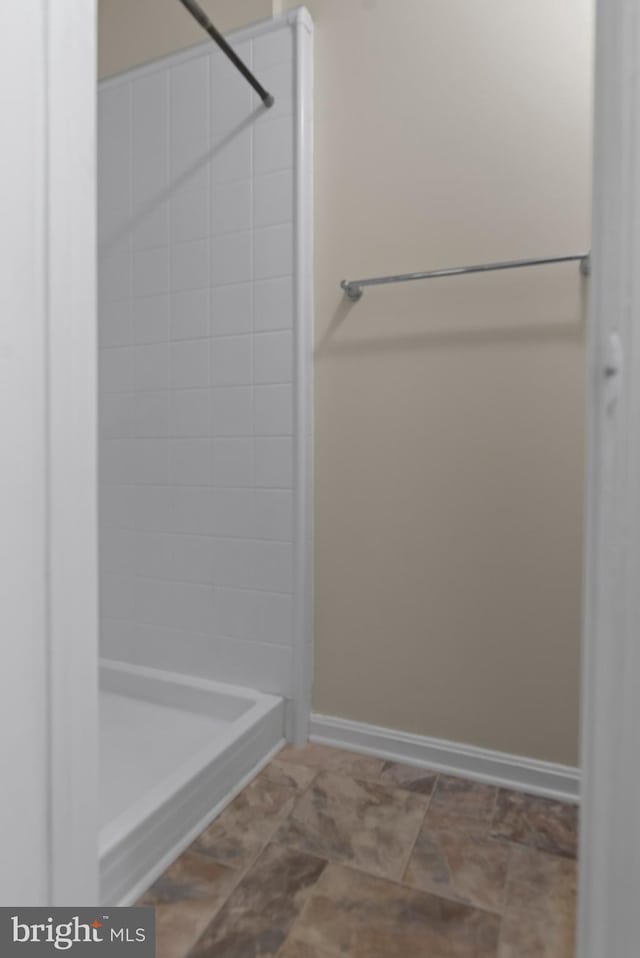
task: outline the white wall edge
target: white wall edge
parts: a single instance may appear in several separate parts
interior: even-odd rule
[[[587,446],[585,515],[586,529],[583,606],[582,762],[584,770],[584,801],[581,813],[577,954],[582,958],[625,958],[638,953],[638,889],[640,885],[640,844],[637,821],[640,798],[640,771],[638,759],[640,657],[638,644],[640,547],[640,512],[638,502],[640,467],[640,366],[638,252],[640,245],[640,172],[637,160],[640,143],[640,4],[626,0],[597,0],[595,67],[592,273],[588,335]],[[617,336],[621,360],[615,375],[607,375],[613,336]]]
[[[46,265],[47,355],[46,379],[47,399],[47,573],[50,820],[50,905],[94,905],[98,897],[98,833],[97,810],[98,779],[97,650],[98,631],[97,588],[97,399],[95,96],[96,0],[47,0],[47,184],[46,197],[47,261]]]
[[[345,719],[311,713],[311,741],[407,764],[465,777],[489,784],[525,792],[557,800],[578,803],[580,792],[580,771],[576,768],[405,732]]]
[[[295,426],[294,586],[292,688],[291,728],[287,730],[288,738],[299,744],[307,740],[311,707],[313,656],[313,463],[312,459],[313,413],[313,314],[314,298],[313,243],[313,27],[309,12],[304,8],[300,8],[289,18],[294,27],[295,111],[294,299],[295,305],[294,345],[295,381]]]

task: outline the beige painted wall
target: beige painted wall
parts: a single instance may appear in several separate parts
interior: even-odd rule
[[[573,265],[395,286],[368,292],[358,305],[346,305],[338,288],[339,279],[499,259],[580,252],[589,246],[592,0],[309,0],[316,27],[316,476],[316,627],[314,708],[321,712],[554,761],[577,763],[584,404],[584,282]],[[142,12],[171,6],[170,0],[100,0],[101,69],[104,74],[167,52],[172,31]],[[220,1],[206,5],[222,24],[224,13],[236,14],[266,5]],[[135,6],[139,22],[122,14]],[[191,42],[183,33],[173,47]]]
[[[202,42],[206,38],[201,28],[177,0],[98,0],[99,76],[105,77]],[[225,32],[271,16],[273,11],[273,0],[197,0],[219,30]]]

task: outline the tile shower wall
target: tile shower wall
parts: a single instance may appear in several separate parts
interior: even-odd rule
[[[99,235],[101,656],[194,674],[286,694],[290,686],[292,627],[293,436],[293,33],[288,25],[236,47],[277,100],[267,112],[246,82],[214,47],[199,48],[195,55],[173,57],[103,84],[99,93]]]

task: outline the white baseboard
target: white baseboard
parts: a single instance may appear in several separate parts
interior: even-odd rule
[[[414,734],[335,717],[312,713],[310,727],[310,741],[343,748],[378,757],[461,776],[499,786],[564,801],[579,803],[580,785],[580,771],[576,768]]]

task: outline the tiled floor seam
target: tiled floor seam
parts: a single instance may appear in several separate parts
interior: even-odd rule
[[[502,942],[504,923],[504,918],[507,912],[509,898],[510,886],[512,882],[513,872],[513,857],[511,854],[507,870],[507,874],[504,887],[504,892],[502,918],[500,925],[496,950],[496,958],[500,958],[502,951]],[[506,843],[510,845],[513,843]]]
[[[529,849],[551,857],[571,861],[578,861],[577,855],[570,854],[539,847],[532,841],[524,842],[488,834],[485,838],[486,841],[511,848]]]
[[[497,813],[498,809],[498,801],[500,792],[500,788],[496,786],[495,791],[493,809],[485,838],[490,839]]]
[[[459,897],[441,892],[425,889],[405,881],[382,876],[368,872],[346,863],[340,863],[341,866],[365,874],[370,877],[386,881],[415,893],[443,900],[452,903],[465,906],[472,909],[495,916],[501,919],[503,917],[504,909],[495,909],[463,900]]]
[[[233,892],[250,871],[269,844],[273,843],[277,834],[285,820],[290,817],[294,810],[297,800],[311,788],[318,774],[317,772],[313,778],[305,787],[298,789],[287,786],[281,786],[291,792],[291,797],[294,803],[290,811],[277,820],[271,833],[252,858],[242,868],[238,868],[226,860],[222,861],[193,846],[188,847],[185,851],[207,861],[213,861],[228,868],[239,876],[237,881],[225,899],[225,903]],[[254,777],[248,785],[252,784],[264,771]],[[284,762],[280,764],[293,764]]]
[[[502,919],[504,916],[507,898],[506,893],[506,885],[505,883],[504,899],[501,907],[492,908],[485,905],[467,900],[453,894],[448,894],[443,891],[428,890],[404,880],[398,881],[391,879],[384,879],[414,892],[426,895],[459,905],[464,905],[475,910],[492,915]],[[381,877],[379,876],[370,876],[373,877]]]
[[[238,887],[245,876],[245,872],[238,874],[238,879],[230,888],[227,894],[221,900],[217,908],[211,914],[208,919],[205,929],[214,921],[216,920],[218,916]],[[185,951],[179,956],[175,958],[188,958],[188,955],[195,946],[200,937],[198,934],[191,942]]]
[[[326,870],[331,863],[325,859],[320,859],[325,862],[325,866],[322,872],[318,877],[314,886],[308,890],[308,894],[300,911],[293,923],[286,937],[277,952],[275,958],[278,958],[288,945],[293,938],[295,932],[298,925],[302,924],[310,905],[314,893]]]
[[[225,861],[220,861],[207,853],[190,846],[182,853],[185,854],[193,855],[202,860],[208,862],[212,862],[228,869],[235,874],[240,876],[240,880],[253,865],[255,860],[254,859],[247,865],[243,868],[239,868]]]
[[[412,857],[415,850],[418,839],[425,824],[427,814],[431,805],[432,799],[437,787],[439,775],[437,775],[433,785],[432,791],[428,797],[424,813],[418,827],[414,838],[410,846],[408,853],[405,858],[398,882],[406,887],[413,887],[405,882],[404,879]]]
[[[497,910],[463,901],[453,896],[426,890],[393,877],[380,875],[379,873],[369,871],[350,862],[340,861],[333,862],[312,853],[304,852],[311,857],[318,858],[325,862],[327,867],[333,865],[376,880],[389,883],[417,894],[439,899],[452,903],[465,906],[469,908],[501,918],[504,910]],[[298,851],[298,849],[276,839],[273,839],[270,844],[275,844],[292,851]],[[302,912],[296,920],[296,924],[302,916]],[[308,900],[304,906],[303,911],[307,908]]]
[[[295,787],[291,787],[295,797],[298,798],[305,794],[314,784],[320,772],[320,769],[314,769],[310,766],[304,766],[304,767],[314,771],[313,777],[305,786],[297,788]],[[294,768],[296,767],[295,763],[289,762],[284,759],[278,759],[279,752],[272,761],[276,761],[281,765]],[[270,766],[266,766],[267,769]]]
[[[273,830],[252,858],[247,862],[243,868],[238,868],[227,861],[219,860],[214,856],[205,852],[192,847],[185,850],[193,854],[204,860],[211,861],[228,868],[239,875],[239,880],[233,887],[234,892],[238,885],[255,865],[257,861],[269,844],[273,843],[275,836],[282,824],[291,813],[289,813],[278,820],[274,826]]]
[[[329,860],[321,859],[326,862],[326,868],[332,865],[366,876],[375,880],[385,882],[429,898],[433,898],[469,908],[498,918],[502,922],[504,907],[500,910],[493,909],[463,901],[459,898],[426,890],[391,877],[370,872],[351,863],[343,862],[333,862]],[[296,919],[287,939],[291,936],[295,926],[302,918],[313,895],[313,890],[311,890],[300,914]],[[287,942],[285,941],[282,946],[283,949]]]
[[[314,852],[304,851],[302,853],[326,862],[329,865],[335,865],[366,876],[370,878],[387,881],[399,886],[420,892],[422,890],[416,887],[404,883],[400,880],[387,875],[383,875],[378,872],[367,870],[367,868],[344,860],[333,860],[324,858]],[[300,852],[300,850],[294,843],[290,844],[285,840],[278,838],[277,835],[271,839],[269,844],[274,844],[293,852]]]
[[[304,768],[314,772],[312,779],[305,786],[297,786],[283,785],[283,787],[290,789],[297,798],[306,793],[314,783],[321,769],[316,769],[311,766],[304,766]],[[280,758],[281,751],[274,756],[271,762],[251,781],[255,781],[260,775],[266,775],[272,763],[276,763],[280,766],[285,766],[285,768],[294,768],[301,767],[301,763],[297,764]]]
[[[251,864],[246,869],[240,881],[235,884],[229,895],[225,897],[224,901],[211,918],[199,936],[190,946],[188,951],[179,958],[187,958],[195,952],[200,941],[205,938],[211,927],[220,917],[223,911],[229,904],[230,900],[237,891],[244,880],[249,877],[256,868],[259,859],[266,854],[270,847],[277,845],[283,849],[289,851],[287,847],[270,839]],[[314,890],[330,863],[320,856],[307,853],[303,853],[306,858],[314,858],[324,866],[313,884],[304,891],[305,898],[299,913],[294,920],[284,940],[273,957],[276,958],[287,943],[293,930],[299,919],[305,911],[312,896]]]
[[[235,875],[236,879],[225,894],[221,898],[218,905],[209,917],[205,929],[217,918],[230,899],[249,872],[253,868],[254,862],[252,862],[243,869],[236,869],[228,864],[222,865]],[[181,955],[176,955],[175,958],[187,958],[197,943],[201,935],[197,935]],[[192,851],[186,850],[190,853],[203,860],[209,862],[213,861],[211,857],[196,851]]]

